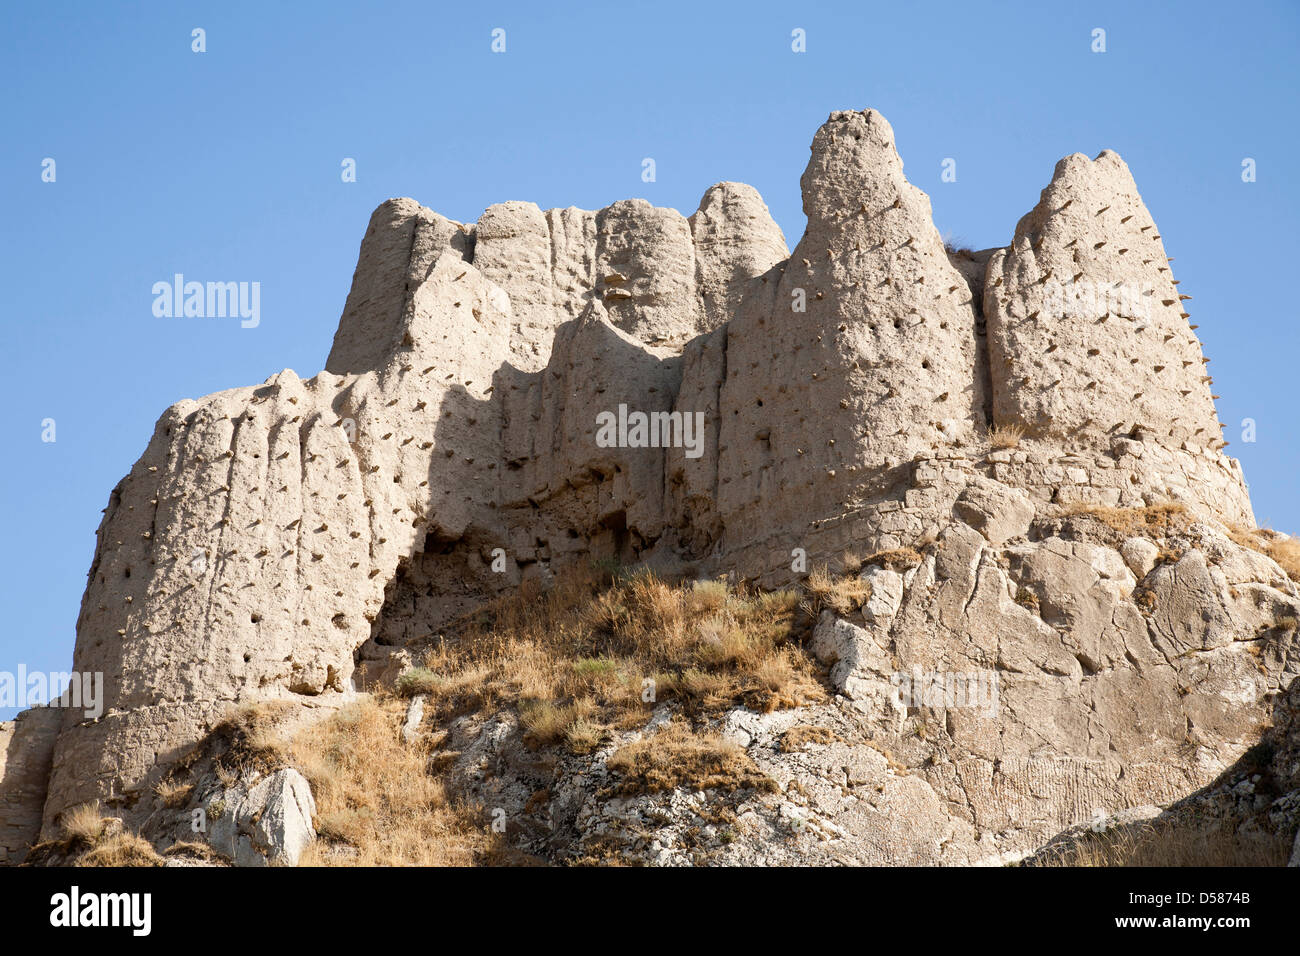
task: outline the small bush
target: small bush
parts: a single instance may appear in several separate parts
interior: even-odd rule
[[[401,673],[395,683],[395,689],[400,696],[413,697],[422,694],[431,694],[440,688],[444,682],[444,678],[428,669],[419,667],[408,669]]]
[[[989,432],[989,443],[995,449],[1013,449],[1017,447],[1025,432],[1024,426],[1014,423],[995,425]]]
[[[194,784],[184,784],[169,778],[159,782],[155,788],[155,792],[166,808],[175,809],[182,807],[187,803],[194,788]]]
[[[226,738],[229,742],[229,749],[220,762],[222,768],[233,772],[243,767],[256,767],[264,769],[273,769],[283,764],[287,752],[283,735],[283,723],[291,711],[291,705],[283,701],[265,701],[235,707],[214,727],[213,736]]]
[[[782,752],[789,753],[799,752],[803,750],[809,745],[826,745],[842,739],[827,727],[811,725],[796,725],[785,732],[781,737],[780,744]]]
[[[885,550],[876,552],[868,556],[863,562],[863,567],[875,565],[898,572],[906,571],[918,565],[924,560],[923,556],[917,549],[910,547]]]
[[[805,588],[814,601],[813,610],[814,614],[819,613],[822,608],[829,608],[841,615],[848,615],[862,606],[871,597],[871,585],[854,574],[839,576],[832,575],[825,566],[816,566],[805,581]]]
[[[974,260],[976,257],[975,251],[968,247],[959,244],[959,240],[955,240],[947,237],[944,241],[944,250],[951,256],[968,260]]]
[[[730,791],[753,789],[769,792],[777,791],[776,783],[758,769],[742,748],[715,735],[695,733],[683,721],[673,721],[652,736],[643,738],[616,751],[607,762],[608,769],[622,779],[615,789],[625,795],[660,792],[680,788],[695,790],[719,789]]]
[[[67,839],[93,846],[103,835],[105,828],[105,821],[97,803],[87,803],[75,807],[64,816],[61,822],[62,829]]]
[[[1188,528],[1193,519],[1187,508],[1178,501],[1151,505],[1140,508],[1116,508],[1078,503],[1065,507],[1063,514],[1068,517],[1085,517],[1094,519],[1119,535],[1126,537],[1141,535],[1149,537],[1162,537]]]

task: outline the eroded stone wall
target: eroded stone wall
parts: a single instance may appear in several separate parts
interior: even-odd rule
[[[755,190],[727,182],[710,188],[691,217],[631,199],[594,212],[511,202],[490,207],[475,225],[452,222],[408,199],[388,200],[372,216],[325,371],[304,381],[288,370],[259,385],[179,403],[163,415],[143,456],[109,498],[79,620],[74,667],[105,673],[108,712],[98,722],[62,715],[47,794],[22,788],[25,809],[43,802],[47,836],[76,803],[99,799],[128,814],[162,772],[236,702],[347,693],[357,660],[379,673],[388,652],[495,593],[592,557],[672,561],[703,574],[729,573],[774,584],[792,580],[792,548],[814,559],[914,546],[944,532],[965,489],[988,479],[1017,490],[1041,512],[1072,505],[1130,506],[1177,499],[1205,516],[1253,524],[1239,465],[1223,454],[1203,361],[1151,218],[1118,156],[1067,157],[1007,249],[956,258],[943,247],[925,194],[907,182],[889,124],[869,111],[834,113],[816,135],[802,185],[808,228],[792,255]],[[700,455],[678,447],[601,447],[596,416],[619,409],[702,416]],[[995,451],[988,434],[996,426],[1024,428],[1020,449]],[[506,569],[490,568],[498,548]]]

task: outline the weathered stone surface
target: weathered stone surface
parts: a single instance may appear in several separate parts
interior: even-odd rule
[[[1142,537],[1134,537],[1126,540],[1120,547],[1120,553],[1132,572],[1138,580],[1145,578],[1155,566],[1159,553],[1159,548],[1152,542]]]
[[[989,321],[995,412],[999,419],[1063,437],[1081,428],[1093,435],[1124,433],[1138,425],[1162,437],[1218,444],[1218,427],[1199,345],[1185,318],[1157,227],[1142,202],[1128,168],[1116,153],[1106,150],[1093,161],[1078,153],[1061,160],[1038,205],[1019,222],[1011,248],[990,260],[984,307]]]
[[[982,533],[991,544],[997,545],[1026,534],[1035,512],[1032,501],[1025,492],[992,481],[977,479],[969,484],[957,499],[954,509],[957,516]]]
[[[832,686],[849,697],[856,696],[859,669],[865,666],[872,650],[871,635],[864,629],[846,620],[836,617],[831,611],[824,611],[812,636],[810,648],[820,661],[832,665],[830,680]]]
[[[442,254],[412,296],[393,333],[398,349],[380,370],[342,377],[326,372],[305,382],[286,370],[263,384],[177,404],[162,417],[146,453],[115,491],[105,515],[80,619],[75,668],[105,674],[106,712],[99,721],[80,721],[68,711],[55,752],[45,831],[52,838],[63,810],[88,800],[130,802],[234,703],[344,692],[351,680],[354,651],[367,637],[399,561],[407,560],[430,533],[454,539],[493,522],[501,447],[499,429],[479,427],[478,416],[490,419],[492,375],[509,354],[509,300],[452,251]]]
[[[106,714],[94,722],[67,711],[34,722],[0,733],[0,849],[18,853],[41,801],[46,837],[74,805],[100,800],[133,827],[154,803],[149,792],[234,703],[334,701],[411,663],[406,647],[494,596],[601,557],[788,585],[800,550],[813,563],[886,552],[863,572],[872,589],[859,619],[823,618],[811,641],[842,701],[804,714],[843,737],[817,756],[777,752],[784,715],[736,716],[726,725],[783,786],[781,800],[749,806],[754,828],[722,860],[968,863],[1013,857],[1095,814],[1172,801],[1207,783],[1255,742],[1271,701],[1300,673],[1293,626],[1300,594],[1278,565],[1227,536],[1223,522],[1254,526],[1240,466],[1224,455],[1201,357],[1150,219],[1120,158],[1068,156],[1007,249],[950,255],[931,221],[929,198],[906,180],[889,124],[872,111],[834,113],[816,135],[801,184],[808,227],[792,256],[756,191],[730,182],[710,187],[691,217],[630,199],[593,212],[507,201],[460,225],[406,199],[388,200],[372,216],[325,371],[305,381],[286,369],[263,384],[180,402],[162,416],[140,460],[109,497],[78,623],[75,669],[105,674]],[[310,825],[309,794],[282,775],[248,784],[235,803],[267,808],[229,819],[228,856],[295,859]],[[1071,509],[1136,507],[1182,501],[1199,521],[1190,530],[1101,540],[1069,524]],[[603,802],[581,782],[552,781],[579,842],[650,811],[694,812],[690,794],[634,806]],[[599,417],[623,409],[678,428],[666,442],[597,441]],[[481,756],[509,748],[510,718],[466,715],[460,749]],[[474,784],[526,802],[538,782],[522,770],[512,780]],[[990,448],[994,424],[1027,429],[1017,448]],[[686,859],[664,842],[650,862]],[[792,837],[786,849],[761,849],[774,833]]]
[[[735,315],[752,278],[762,275],[789,256],[785,238],[756,190],[744,184],[724,182],[709,188],[689,221],[696,251],[698,281],[704,314],[704,325],[708,330],[719,327]]]
[[[1159,232],[1138,193],[1129,170],[1117,154],[1107,149],[1091,161],[1079,153],[1061,159],[1037,206],[1018,223],[1012,245],[990,258],[984,289],[984,312],[987,317],[994,417],[999,424],[1024,426],[1031,435],[1047,437],[1068,447],[1098,445],[1108,436],[1129,436],[1173,448],[1217,456],[1224,445],[1211,394],[1205,356],[1185,316],[1182,296],[1170,270]],[[1212,486],[1200,491],[1228,518],[1252,523],[1243,486],[1229,470],[1211,472]]]
[[[887,626],[899,609],[904,593],[904,577],[895,571],[873,566],[862,573],[861,578],[871,586],[871,593],[863,608],[863,614],[869,625]]]
[[[22,862],[39,838],[54,745],[60,724],[61,713],[55,708],[34,708],[19,713],[14,721],[0,722],[0,865],[15,865]]]
[[[316,837],[312,819],[317,808],[307,781],[296,770],[285,768],[260,778],[250,785],[240,781],[211,797],[204,806],[209,823],[208,845],[238,866],[297,865],[302,852]]]
[[[468,260],[472,243],[465,226],[435,214],[408,197],[385,201],[372,215],[362,245],[348,298],[325,366],[328,371],[340,374],[376,370],[391,356],[413,290],[423,281],[433,263],[449,248]]]
[[[423,719],[426,700],[426,695],[418,694],[413,697],[409,703],[406,717],[402,730],[402,738],[404,743],[410,744],[415,742],[420,737],[420,726]]]
[[[724,547],[737,549],[761,527],[795,543],[812,521],[844,512],[877,495],[889,481],[889,470],[919,453],[973,439],[982,402],[974,306],[967,283],[950,263],[931,217],[928,197],[905,180],[889,124],[875,111],[834,113],[814,138],[811,158],[801,180],[808,229],[780,275],[770,308],[741,308],[728,327],[725,379],[721,388],[717,505],[724,528]]]

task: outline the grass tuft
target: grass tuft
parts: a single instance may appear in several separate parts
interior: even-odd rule
[[[1015,423],[995,425],[989,432],[988,436],[991,447],[995,449],[1012,449],[1017,448],[1025,433],[1025,426]]]
[[[1127,537],[1138,535],[1150,537],[1160,537],[1187,529],[1194,518],[1183,504],[1176,502],[1166,502],[1139,508],[1118,508],[1076,503],[1065,507],[1063,514],[1068,517],[1086,517],[1094,519],[1118,534]]]
[[[395,689],[400,696],[410,697],[431,693],[443,684],[444,678],[430,670],[426,668],[410,668],[401,673],[395,682]]]
[[[616,751],[607,762],[608,769],[620,778],[615,790],[625,795],[660,792],[680,788],[695,790],[721,789],[729,792],[747,789],[774,792],[778,789],[774,781],[758,769],[741,747],[716,735],[696,733],[684,721],[674,720],[653,735],[636,741]]]

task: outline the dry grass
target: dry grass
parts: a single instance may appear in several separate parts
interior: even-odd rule
[[[1100,833],[1086,833],[1070,844],[1047,851],[1034,865],[1054,867],[1179,867],[1196,866],[1219,867],[1285,866],[1289,855],[1290,841],[1260,833],[1246,835],[1217,828],[1203,829],[1159,821],[1141,825],[1116,828]]]
[[[1156,556],[1155,561],[1156,565],[1175,564],[1181,560],[1186,553],[1185,549],[1177,547],[1170,547],[1166,546],[1160,548]]]
[[[310,783],[317,806],[316,822],[320,838],[304,852],[299,865],[468,865],[481,859],[490,849],[487,820],[449,798],[441,782],[429,773],[429,746],[406,746],[399,740],[406,707],[400,699],[367,699],[342,709],[323,724],[302,730],[292,742],[292,761]],[[340,844],[352,850],[344,854],[333,852]]]
[[[165,849],[163,853],[163,858],[186,859],[195,860],[216,865],[223,865],[227,862],[206,843],[182,841],[173,844]]]
[[[88,803],[77,806],[64,816],[61,823],[64,834],[67,839],[93,846],[103,835],[105,828],[105,821],[97,803]]]
[[[1015,602],[1020,605],[1037,614],[1041,609],[1039,596],[1036,593],[1020,586],[1015,597]]]
[[[33,849],[32,859],[55,863],[61,865],[71,864],[80,867],[160,866],[163,862],[150,843],[139,836],[123,829],[120,819],[104,818],[97,803],[82,804],[68,812],[61,821],[63,840],[41,844]]]
[[[1127,537],[1138,535],[1157,538],[1188,528],[1193,520],[1185,505],[1175,502],[1151,505],[1141,508],[1115,508],[1078,503],[1065,507],[1063,514],[1068,517],[1091,517],[1118,534]]]
[[[775,782],[759,770],[741,747],[714,734],[701,734],[694,731],[684,721],[674,720],[652,736],[640,739],[616,751],[607,762],[607,768],[621,779],[614,789],[625,795],[666,791],[681,787],[693,790],[721,789],[728,791],[751,789],[773,792],[777,790]]]
[[[218,772],[225,778],[231,778],[244,769],[275,770],[286,763],[287,751],[284,735],[284,723],[293,711],[292,705],[283,701],[265,701],[233,708],[214,728],[209,737],[224,740],[229,744],[219,761]]]
[[[823,608],[829,608],[841,615],[848,615],[862,606],[871,597],[871,586],[854,574],[843,576],[833,576],[825,566],[816,566],[805,581],[805,589],[812,600],[810,611],[816,615]]]
[[[1270,529],[1250,529],[1237,525],[1228,525],[1228,534],[1235,543],[1262,553],[1277,563],[1292,581],[1300,583],[1300,539],[1282,535]]]
[[[573,752],[587,753],[599,746],[613,730],[641,726],[658,703],[675,699],[694,718],[740,704],[764,712],[826,699],[816,665],[801,647],[813,620],[798,591],[752,593],[715,581],[674,584],[648,573],[591,572],[561,578],[548,590],[502,599],[462,619],[426,650],[423,671],[434,678],[420,680],[433,720],[443,722],[463,713],[512,707],[518,710],[527,743],[536,747],[562,744]],[[847,591],[866,587],[855,582],[845,586]]]
[[[80,867],[138,867],[163,866],[163,860],[148,841],[132,833],[122,832],[104,839],[76,860],[76,865]]]
[[[166,808],[175,809],[182,807],[187,803],[195,785],[182,783],[171,778],[167,778],[156,785],[155,792]]]
[[[903,572],[919,565],[924,558],[920,551],[912,546],[875,552],[863,560],[862,566],[878,565],[887,569],[899,572]]]
[[[782,752],[791,753],[803,751],[808,745],[827,745],[843,739],[827,727],[812,725],[796,725],[785,732],[780,739],[780,747]]]
[[[1017,448],[1025,433],[1024,426],[1014,423],[995,425],[988,433],[989,443],[993,449],[1012,449]]]

